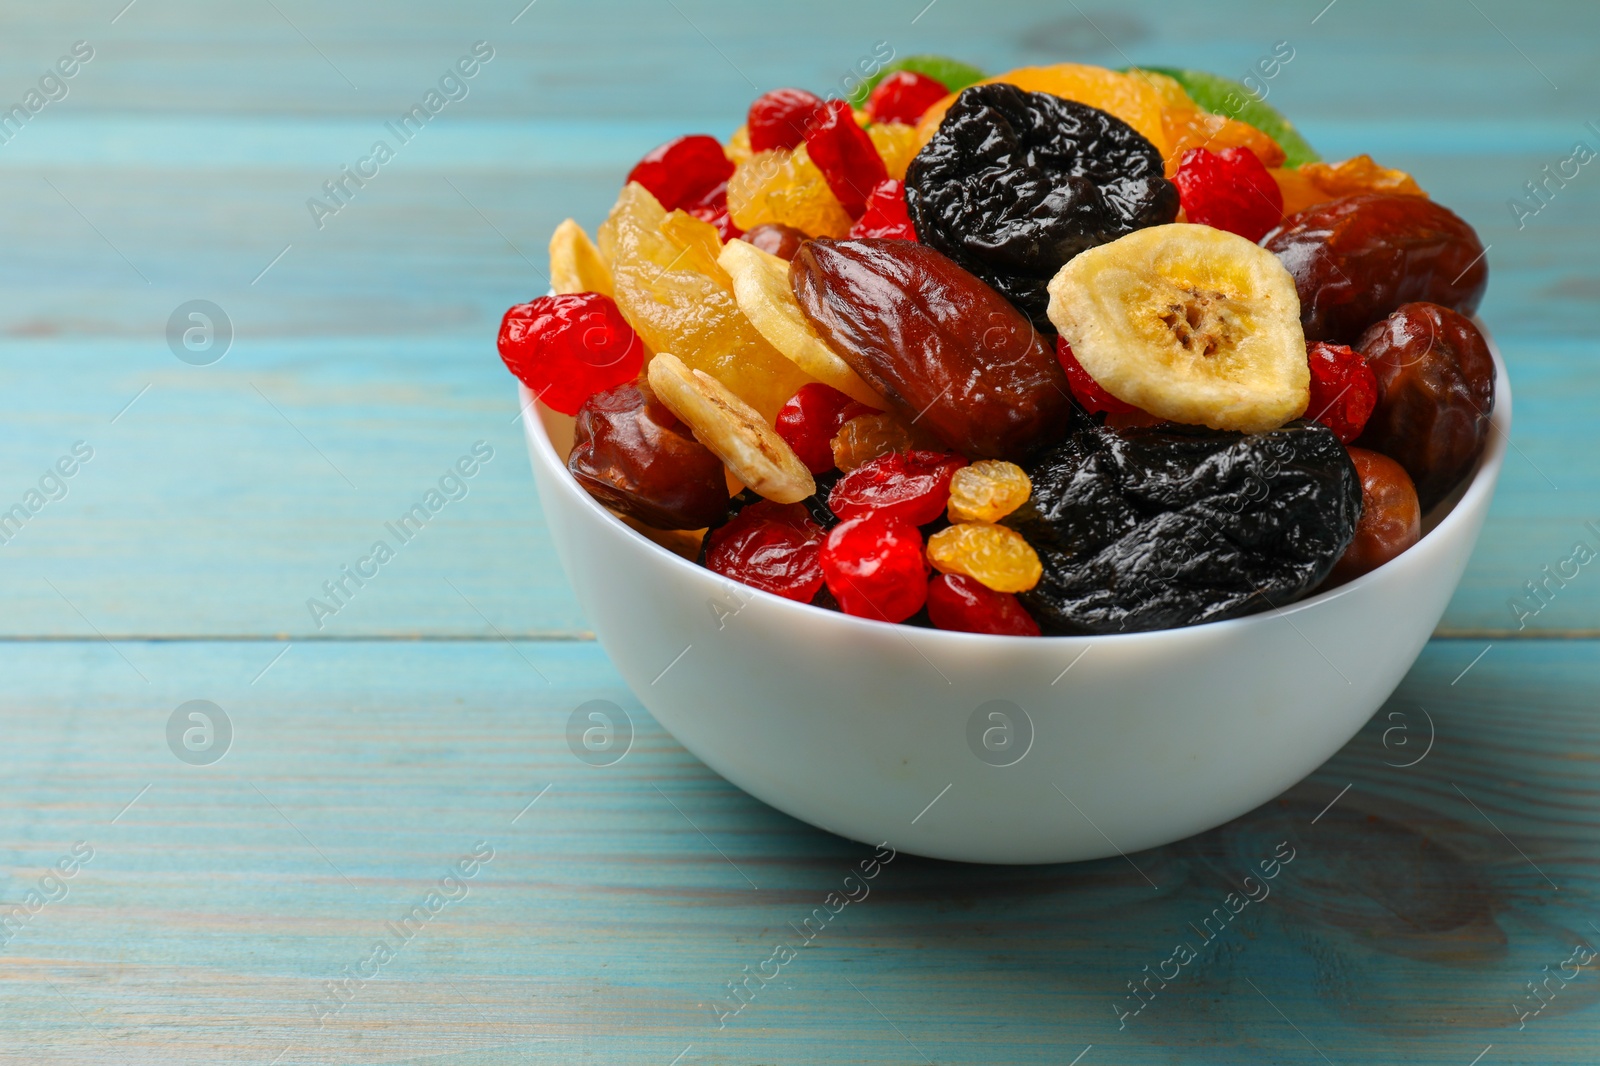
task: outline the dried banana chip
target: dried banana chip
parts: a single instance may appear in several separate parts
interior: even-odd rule
[[[698,370],[691,370],[670,353],[658,353],[649,364],[648,383],[659,399],[692,430],[696,438],[723,461],[732,475],[762,496],[779,503],[796,503],[817,492],[811,473],[785,441],[753,409],[713,377]]]
[[[595,246],[585,232],[574,220],[569,218],[560,223],[552,235],[549,246],[551,286],[557,294],[596,292],[611,298],[614,294],[611,274]]]
[[[870,388],[832,348],[815,332],[801,310],[789,286],[789,262],[742,240],[733,240],[723,246],[718,262],[731,278],[738,307],[759,333],[776,349],[814,379],[831,386],[861,402],[881,409],[885,404],[883,398]]]

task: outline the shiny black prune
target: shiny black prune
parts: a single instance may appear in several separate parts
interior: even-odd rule
[[[1361,510],[1361,484],[1355,468],[1337,436],[1322,424],[1301,420],[1270,431],[1250,435],[1173,426],[1116,430],[1098,426],[1083,427],[1032,465],[1033,496],[1026,505],[1003,521],[1023,534],[1038,552],[1044,571],[1040,583],[1020,598],[1048,632],[1101,634],[1172,628],[1231,618],[1288,603],[1322,582],[1353,537]]]
[[[1048,282],[1062,265],[1081,252],[1143,227],[1172,222],[1180,205],[1177,190],[1164,178],[1161,152],[1132,127],[1104,111],[1046,93],[1031,93],[997,82],[965,89],[947,112],[934,136],[912,161],[905,180],[905,199],[920,240],[946,254],[1018,305],[1043,332],[1054,332],[1046,316]]]

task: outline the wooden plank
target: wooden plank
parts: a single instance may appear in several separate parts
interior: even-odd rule
[[[974,1062],[1065,1063],[1092,1044],[1082,1062],[1316,1062],[1362,1062],[1465,1064],[1491,1043],[1495,1063],[1586,1061],[1597,1018],[1600,972],[1589,965],[1521,1028],[1513,1008],[1581,943],[1597,940],[1595,645],[1555,641],[1498,645],[1462,675],[1480,645],[1436,640],[1389,705],[1342,754],[1284,797],[1197,839],[1131,856],[1157,890],[1121,859],[1063,867],[975,868],[897,857],[805,947],[795,929],[869,852],[777,814],[718,779],[659,731],[592,645],[466,643],[295,645],[278,661],[273,643],[0,646],[7,802],[0,809],[1,900],[16,901],[80,840],[94,857],[4,945],[0,1001],[8,1053],[48,1063],[153,1062],[575,1062]],[[588,698],[612,699],[633,716],[637,739],[623,760],[601,769],[577,761],[563,735],[572,708]],[[187,699],[214,700],[232,719],[231,751],[211,766],[181,764],[166,746],[170,712]],[[495,849],[460,897],[403,944],[391,930],[479,840]],[[1208,944],[1196,929],[1282,840],[1295,852],[1263,898]],[[798,955],[721,1026],[712,1005],[783,942]],[[400,946],[340,1012],[325,983],[361,965],[384,936]],[[1198,953],[1137,1015],[1127,985],[1158,969],[1181,942]]]

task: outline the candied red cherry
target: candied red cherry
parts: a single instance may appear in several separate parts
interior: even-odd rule
[[[747,130],[752,153],[775,149],[793,149],[805,139],[806,131],[823,102],[819,97],[803,89],[781,88],[763,94],[752,103],[747,115]]]
[[[949,89],[944,84],[926,75],[903,69],[888,75],[872,91],[864,107],[874,123],[892,122],[915,124],[931,105],[949,95]]]
[[[786,260],[791,260],[799,249],[801,244],[810,238],[807,234],[797,228],[780,223],[761,223],[739,237],[762,250]]]
[[[1238,146],[1214,153],[1204,148],[1190,149],[1183,154],[1178,171],[1172,179],[1179,192],[1180,201],[1188,221],[1234,233],[1256,242],[1283,219],[1283,196],[1280,188],[1260,159],[1246,147]]]
[[[590,292],[541,297],[509,309],[504,316],[498,338],[498,351],[509,370],[550,407],[570,416],[593,394],[637,378],[644,361],[644,345],[610,297]]]
[[[1310,399],[1305,416],[1328,426],[1347,446],[1358,438],[1376,406],[1378,388],[1376,375],[1362,354],[1347,346],[1317,341],[1306,344],[1310,373]]]
[[[590,397],[577,412],[573,447],[566,464],[580,485],[605,505],[658,529],[700,529],[722,522],[730,506],[722,461],[701,444],[647,387],[631,381]]]
[[[824,582],[819,557],[824,532],[801,504],[780,504],[765,500],[746,506],[731,521],[707,534],[705,564],[711,570],[741,583],[800,602],[811,602]]]
[[[813,474],[825,472],[835,466],[830,442],[848,418],[847,412],[853,406],[864,409],[860,413],[876,413],[840,391],[822,383],[810,383],[803,386],[784,404],[776,418],[776,432],[790,446]]]
[[[720,142],[708,135],[697,134],[679,137],[652,150],[628,173],[627,181],[640,183],[657,199],[665,210],[690,209],[727,182],[736,166],[726,155]]]
[[[927,571],[921,534],[912,523],[889,515],[871,512],[837,524],[824,541],[820,559],[827,587],[844,613],[882,621],[899,622],[916,613],[924,604],[927,592]]]
[[[928,582],[927,603],[929,619],[936,628],[964,632],[1019,636],[1040,636],[1040,628],[1015,595],[994,591],[969,576],[958,574],[937,574]]]
[[[1091,414],[1132,414],[1140,411],[1136,407],[1118,399],[1105,390],[1080,364],[1065,339],[1058,335],[1056,339],[1056,356],[1067,378],[1069,390],[1074,398],[1083,409]]]
[[[886,238],[916,241],[918,238],[905,203],[903,182],[890,178],[874,186],[866,201],[865,209],[847,234],[850,239],[865,238]]]
[[[949,501],[951,477],[968,462],[960,454],[919,451],[890,452],[861,464],[835,483],[828,496],[828,508],[841,520],[872,512],[898,517],[918,527],[931,522],[943,513]]]
[[[877,185],[889,177],[885,165],[869,136],[856,122],[849,102],[834,99],[823,106],[805,135],[809,157],[822,173],[830,189],[852,219],[859,218],[865,209],[867,197]]]

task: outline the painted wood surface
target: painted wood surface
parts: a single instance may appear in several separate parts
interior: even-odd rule
[[[1600,970],[1560,978],[1575,945],[1598,939],[1595,697],[1600,581],[1587,567],[1528,618],[1509,605],[1600,523],[1594,304],[1600,293],[1600,182],[1589,164],[1520,225],[1506,204],[1584,141],[1600,149],[1599,8],[1576,3],[1231,0],[1216,4],[712,3],[696,0],[308,4],[303,0],[79,0],[6,9],[0,103],[20,99],[80,39],[95,55],[0,152],[0,506],[18,500],[79,441],[92,456],[0,554],[0,903],[51,899],[0,937],[0,1062],[1074,1063],[1593,1062]],[[598,223],[627,167],[647,148],[687,129],[727,134],[758,87],[831,87],[875,45],[959,54],[992,69],[1058,59],[1191,65],[1239,75],[1281,39],[1296,49],[1270,95],[1330,158],[1371,150],[1473,222],[1492,249],[1487,319],[1510,363],[1517,413],[1512,452],[1480,547],[1433,643],[1388,707],[1334,760],[1280,800],[1200,838],[1129,858],[1069,867],[993,870],[896,858],[803,948],[804,920],[872,853],[774,813],[710,774],[644,715],[593,643],[549,548],[492,337],[503,307],[543,290],[544,240],[562,216]],[[494,450],[480,475],[346,607],[319,629],[304,604],[479,440]],[[304,205],[480,40],[495,53],[454,101],[320,229]],[[567,750],[567,717],[593,697],[626,707],[638,734],[621,763],[591,768]],[[176,359],[165,336],[175,308],[197,298],[220,304],[235,334],[225,358],[203,367]],[[235,732],[220,763],[181,763],[167,743],[168,717],[194,698],[224,707]],[[1281,840],[1296,856],[1212,943],[1200,927]],[[495,852],[409,940],[390,932],[480,840]],[[780,942],[797,954],[734,1015],[726,985],[762,968]],[[1141,1010],[1128,985],[1164,968],[1180,941],[1198,950]],[[330,992],[386,936],[399,945],[376,977]],[[63,860],[74,877],[42,881]]]
[[[873,851],[810,829],[747,797],[688,756],[642,712],[593,643],[298,644],[252,683],[281,648],[273,642],[3,645],[0,662],[12,706],[0,772],[27,805],[4,810],[4,898],[19,898],[80,840],[94,856],[11,940],[0,957],[0,1060],[21,1062],[498,1063],[705,1063],[1068,1063],[1152,1063],[1404,1062],[1462,1066],[1492,1043],[1487,1063],[1591,1062],[1600,974],[1593,965],[1562,985],[1559,971],[1577,944],[1598,945],[1595,646],[1583,640],[1501,644],[1456,682],[1482,643],[1436,640],[1391,702],[1338,757],[1280,799],[1192,841],[1108,861],[1057,867],[997,868],[893,858],[866,881],[845,881]],[[564,731],[574,706],[609,698],[634,718],[633,749],[610,767],[587,766],[569,751]],[[166,746],[169,709],[193,698],[215,701],[232,721],[231,751],[208,767],[181,764]],[[409,941],[391,931],[480,840],[494,854]],[[1196,952],[1139,1013],[1127,985],[1159,970],[1180,943]],[[759,972],[780,943],[796,953],[736,1011],[726,984]],[[1206,926],[1231,891],[1265,898]],[[1292,860],[1267,881],[1259,869],[1285,841]],[[1525,985],[1544,979],[1554,973],[1541,1014]],[[861,897],[829,915],[829,892]],[[394,959],[366,963],[385,939]]]

